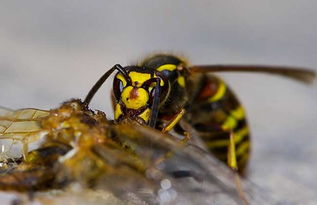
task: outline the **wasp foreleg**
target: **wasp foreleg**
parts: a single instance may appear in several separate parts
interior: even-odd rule
[[[163,133],[169,132],[170,130],[174,128],[174,127],[182,118],[185,113],[185,109],[181,109],[170,121],[162,130]]]

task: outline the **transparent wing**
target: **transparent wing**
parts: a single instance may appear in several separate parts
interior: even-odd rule
[[[42,110],[31,108],[21,109],[17,110],[13,110],[2,107],[0,107],[0,138],[1,152],[3,156],[4,154],[9,155],[16,155],[9,152],[14,152],[12,149],[14,144],[20,141],[23,145],[24,154],[27,150],[28,144],[38,140],[41,129],[39,121],[44,117],[46,117],[49,113],[49,111]]]

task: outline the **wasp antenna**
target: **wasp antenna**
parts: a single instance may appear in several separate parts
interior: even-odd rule
[[[128,76],[127,72],[125,70],[120,64],[116,64],[101,77],[90,90],[85,99],[84,102],[84,104],[85,102],[88,106],[89,104],[96,93],[103,84],[114,71],[117,70],[124,75],[124,77]],[[129,79],[128,77],[127,79]]]
[[[125,68],[124,69],[121,65],[118,64],[114,66],[118,66],[116,68],[123,76],[127,81],[128,84],[132,84],[131,80],[128,73]]]
[[[209,72],[250,72],[273,74],[283,76],[295,80],[299,81],[303,83],[309,84],[313,83],[314,80],[316,75],[315,71],[309,69],[296,67],[280,66],[273,66],[253,65],[197,65],[189,67],[190,72],[208,73]]]

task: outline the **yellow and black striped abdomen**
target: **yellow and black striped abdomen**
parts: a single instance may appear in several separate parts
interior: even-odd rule
[[[246,166],[249,156],[250,147],[249,128],[248,128],[244,110],[234,94],[220,78],[210,75],[197,75],[194,83],[200,86],[195,86],[191,92],[193,99],[187,106],[187,113],[185,118],[195,129],[205,143],[207,148],[219,159],[225,162],[227,162],[229,139],[231,132],[234,136],[235,144],[239,172],[242,173]]]

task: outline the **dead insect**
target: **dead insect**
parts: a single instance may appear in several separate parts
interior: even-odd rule
[[[48,111],[33,109],[10,110],[2,108],[0,115],[1,166],[0,185],[1,190],[35,193],[55,189],[65,189],[71,185],[78,184],[85,188],[83,194],[91,190],[105,190],[115,196],[117,200],[123,203],[138,204],[173,204],[180,201],[185,201],[189,203],[209,204],[209,202],[231,202],[242,203],[232,179],[236,177],[234,173],[204,151],[195,146],[182,143],[170,135],[148,127],[138,125],[134,122],[126,124],[115,124],[107,119],[104,113],[100,111],[95,112],[89,109],[86,104],[78,100],[72,100],[64,103],[61,107]],[[13,156],[13,145],[20,142],[22,146],[23,158]],[[261,197],[256,198],[254,192],[246,191],[249,202],[260,202]],[[39,143],[38,147],[30,151],[28,147],[35,142]],[[189,177],[197,180],[180,181],[176,178]],[[200,180],[204,181],[205,186],[201,186]],[[246,187],[252,189],[251,185]]]

